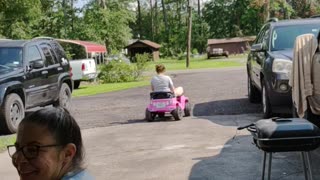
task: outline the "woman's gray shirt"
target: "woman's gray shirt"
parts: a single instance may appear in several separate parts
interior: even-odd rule
[[[151,84],[153,88],[153,91],[156,92],[171,92],[171,88],[172,89],[174,88],[172,80],[169,76],[165,75],[158,75],[154,76],[151,80]]]

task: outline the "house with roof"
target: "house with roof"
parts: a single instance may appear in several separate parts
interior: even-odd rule
[[[157,43],[147,40],[137,40],[133,42],[125,47],[126,50],[127,48],[127,53],[130,58],[130,59],[134,58],[136,54],[139,54],[148,53],[152,55],[153,61],[155,61],[159,59],[160,58],[160,54],[159,50],[161,46],[162,45],[157,44]]]
[[[233,38],[217,39],[208,39],[207,48],[207,50],[208,52],[215,48],[221,48],[225,51],[228,51],[230,55],[231,54],[241,54],[243,53],[250,48],[250,46],[253,42],[255,40],[255,36],[248,36],[246,37],[237,37]]]

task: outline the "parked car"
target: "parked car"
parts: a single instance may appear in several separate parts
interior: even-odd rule
[[[125,63],[129,64],[131,63],[129,57],[128,59],[125,55],[121,54],[117,54],[113,55],[108,55],[106,58],[107,62],[114,61],[112,60],[117,60],[121,62],[125,62]]]
[[[72,78],[74,82],[74,89],[75,89],[79,88],[81,80],[82,81],[93,81],[95,80],[97,76],[97,72],[96,63],[94,59],[77,59],[75,60],[70,60],[70,64],[72,71]]]
[[[71,77],[70,66],[63,49],[55,40],[44,39],[25,40],[0,40],[0,133],[12,133],[16,132],[18,125],[25,115],[25,110],[33,107],[50,105],[57,106],[61,106],[68,109],[70,106],[71,95],[73,87],[73,83]]]
[[[275,113],[292,113],[292,102],[291,89],[288,84],[292,66],[293,48],[296,37],[306,33],[313,33],[317,38],[320,27],[320,18],[307,18],[309,19],[285,20],[279,21],[273,19],[266,23],[262,28],[252,46],[247,61],[247,73],[248,77],[247,82],[248,86],[248,95],[250,102],[258,102],[262,101],[263,115],[266,118],[270,117]]]
[[[225,56],[227,59],[229,55],[228,51],[225,51],[221,48],[212,48],[212,50],[209,46],[207,49],[207,58],[210,59],[210,57],[211,57]]]

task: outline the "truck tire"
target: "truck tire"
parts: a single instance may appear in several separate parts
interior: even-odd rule
[[[54,105],[52,106],[59,107],[57,106],[61,107],[66,108],[64,109],[70,110],[71,104],[71,91],[67,83],[63,83],[60,88],[58,100],[52,104]]]
[[[80,85],[81,80],[80,82],[80,80],[75,80],[74,83],[74,89],[78,89]]]
[[[11,93],[6,96],[5,99],[3,106],[1,109],[0,114],[0,129],[1,133],[6,134],[14,133],[17,132],[18,126],[21,121],[25,116],[25,112],[24,105],[19,95],[15,93]]]
[[[257,103],[261,102],[261,94],[259,90],[252,84],[252,81],[250,75],[248,75],[247,78],[247,88],[249,101],[252,103]]]
[[[262,82],[262,104],[263,114],[263,118],[268,118],[272,117],[273,113],[272,114],[272,109],[270,104],[268,95],[267,91],[266,84],[263,79]]]

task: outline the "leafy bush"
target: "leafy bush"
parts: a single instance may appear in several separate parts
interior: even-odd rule
[[[197,49],[195,47],[192,51],[192,54],[199,54]]]
[[[135,63],[137,72],[138,79],[142,74],[144,70],[145,71],[147,67],[147,62],[150,61],[152,60],[150,59],[152,59],[150,54],[146,53],[142,54],[136,54],[135,58],[136,60],[136,65]]]
[[[99,79],[101,83],[107,83],[126,82],[130,82],[138,80],[142,75],[143,71],[147,68],[147,63],[150,59],[150,55],[146,53],[144,54],[137,54],[136,57],[137,62],[133,64],[129,64],[122,61],[117,60],[113,60],[107,64],[101,66],[100,68],[100,72],[98,76]]]
[[[132,66],[129,64],[115,60],[108,63],[109,64],[102,65],[98,77],[101,83],[109,83],[124,82],[128,82],[135,81],[136,79],[135,70],[134,66]]]

